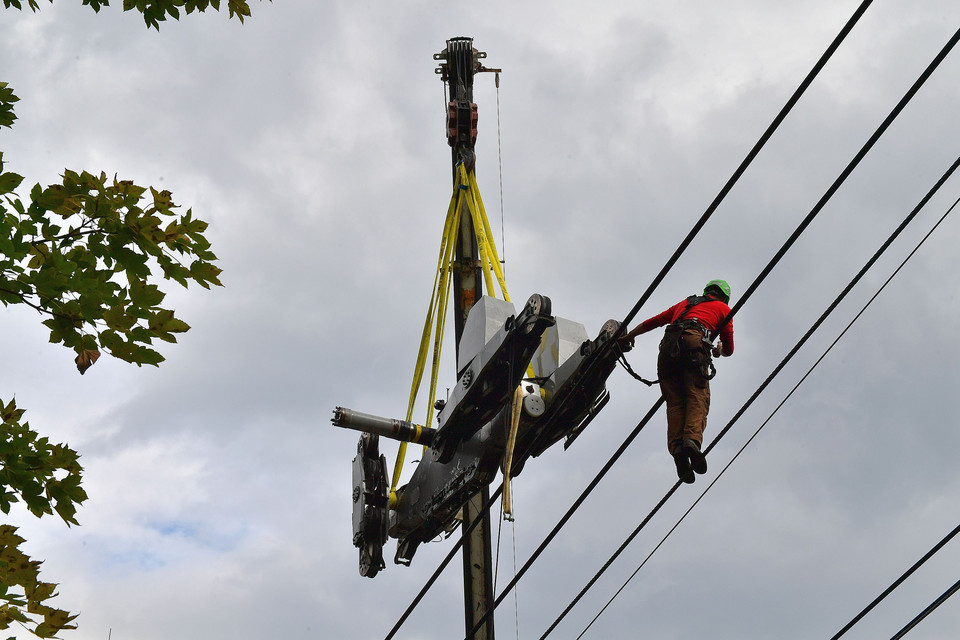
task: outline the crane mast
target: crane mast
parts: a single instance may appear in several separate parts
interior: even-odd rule
[[[494,640],[494,627],[489,483],[502,471],[505,483],[520,474],[526,462],[564,438],[564,450],[576,439],[610,399],[605,382],[614,369],[619,352],[612,341],[620,323],[609,319],[592,340],[582,324],[552,315],[550,298],[533,293],[518,312],[511,301],[482,294],[485,272],[493,258],[479,249],[477,225],[489,227],[484,215],[479,221],[472,215],[460,215],[450,262],[458,380],[445,399],[436,400],[437,428],[429,428],[404,420],[378,417],[343,407],[334,408],[333,425],[362,432],[353,463],[353,545],[359,548],[359,574],[373,579],[384,567],[383,548],[390,536],[398,540],[394,563],[409,566],[419,545],[454,531],[458,520],[463,533],[463,569],[465,624],[469,640]],[[480,64],[487,55],[473,48],[473,38],[460,37],[447,40],[445,49],[433,56],[439,63],[436,72],[449,88],[445,130],[451,150],[454,196],[450,207],[463,206],[463,191],[477,188],[474,173],[478,118],[473,96],[474,76],[481,72],[500,72]],[[380,437],[421,444],[427,448],[408,481],[391,496],[384,456],[379,453]]]
[[[487,55],[473,48],[473,38],[459,37],[448,40],[444,50],[434,55],[434,59],[440,61],[437,71],[450,90],[447,117],[447,137],[451,150],[452,172],[454,187],[457,181],[457,167],[461,162],[471,171],[476,165],[475,147],[478,130],[478,106],[473,100],[474,75],[484,69],[479,61]],[[491,542],[490,509],[485,509],[490,500],[489,485],[484,484],[481,489],[464,503],[461,513],[461,527],[465,536],[462,551],[465,616],[465,628],[470,631],[487,611],[492,611],[485,623],[475,635],[475,640],[494,640],[494,622],[492,612],[494,602]],[[481,290],[482,276],[479,263],[476,231],[471,216],[461,216],[458,237],[454,252],[455,258],[453,274],[455,341],[458,354],[466,319]],[[471,529],[473,522],[479,519],[481,523]]]

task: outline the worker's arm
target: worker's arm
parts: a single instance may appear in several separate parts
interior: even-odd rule
[[[732,320],[722,327],[720,332],[719,339],[713,351],[715,357],[724,356],[731,356],[734,351],[733,326],[732,327]]]
[[[645,333],[655,328],[667,325],[671,322],[673,315],[674,307],[671,307],[657,315],[644,321],[631,330],[625,333],[621,339],[628,342],[638,335]]]

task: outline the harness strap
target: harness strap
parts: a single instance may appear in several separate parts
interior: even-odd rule
[[[677,333],[676,342],[672,349],[673,356],[687,361],[689,365],[696,367],[706,380],[711,380],[716,374],[716,369],[712,361],[710,350],[712,346],[710,339],[710,330],[698,319],[685,317],[694,307],[702,303],[713,300],[711,296],[703,296],[691,295],[686,300],[686,306],[677,319],[668,326],[667,330],[674,329]],[[690,350],[683,342],[682,333],[686,330],[693,330],[702,334],[702,343],[699,349]]]
[[[711,380],[716,374],[716,369],[710,356],[710,330],[697,318],[686,319],[685,316],[697,305],[713,300],[713,297],[705,295],[692,295],[686,298],[686,306],[677,319],[667,327],[668,332],[672,327],[678,330],[676,347],[676,357],[680,357],[682,331],[689,329],[696,330],[703,335],[704,349],[703,353],[704,357],[702,361],[698,360],[695,364],[700,370],[701,375],[707,380]],[[632,377],[648,386],[652,386],[660,382],[659,380],[647,380],[636,373],[627,361],[624,353],[617,344],[619,353],[618,362]]]
[[[704,335],[704,337],[708,337],[710,333],[709,329],[697,318],[679,320],[673,324],[680,328],[681,330],[692,329],[698,331]]]
[[[700,295],[701,296],[691,295],[686,300],[686,307],[674,323],[682,321],[694,306],[713,300],[712,296]]]

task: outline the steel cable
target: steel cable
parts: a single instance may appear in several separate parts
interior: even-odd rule
[[[829,60],[871,4],[873,0],[864,0],[831,43],[747,155],[691,230],[624,319],[620,329],[614,334],[614,340],[621,335],[623,327],[633,320],[640,310],[708,220],[751,163]]]
[[[907,634],[911,630],[930,613],[937,608],[953,595],[960,589],[960,579],[946,591],[922,612],[909,623],[899,632],[892,637],[891,640],[898,640]]]
[[[960,202],[959,198],[940,219],[859,312],[767,418],[654,548],[581,633],[578,639],[586,632],[680,524],[710,490],[733,463],[839,341],[937,228]],[[711,443],[711,449],[744,413],[763,390],[782,369],[826,319],[885,251],[895,239],[950,176],[960,165],[959,157],[948,170],[834,301],[781,362],[752,396]],[[540,638],[545,639],[633,540],[679,486],[679,481],[627,538]],[[832,639],[836,639],[869,610],[869,608]]]
[[[458,550],[463,546],[465,538],[471,534],[489,512],[491,504],[496,501],[503,491],[502,483],[495,491],[474,520],[465,530],[434,572],[421,589],[384,639],[391,640],[409,616],[417,606],[438,578],[440,574],[453,558]]]
[[[873,1],[864,0],[825,51],[724,186],[625,318],[621,326],[614,334],[612,343],[622,334],[624,328],[636,315],[668,273],[723,200],[808,88]],[[595,478],[556,527],[522,568],[507,587],[504,593],[513,588],[522,575],[592,490],[607,471],[629,445],[647,422],[663,403],[662,397],[651,409]],[[435,571],[385,639],[390,640],[451,560],[454,552],[463,544],[462,538]],[[502,596],[467,636],[472,635],[492,613],[502,600]]]
[[[731,321],[736,313],[747,301],[837,191],[941,63],[960,39],[960,30],[957,30],[947,43],[914,83],[824,194],[746,291],[724,320],[716,329],[715,334]],[[539,555],[545,545],[541,545],[497,599],[493,608],[484,615],[481,621],[489,617],[509,590],[522,576],[525,571]],[[628,437],[625,444],[632,441],[650,417],[646,417]],[[591,486],[590,490],[611,465],[625,447],[621,447]],[[728,425],[703,453],[708,453],[732,425]],[[468,640],[479,627],[479,622],[466,636]],[[547,538],[551,539],[562,525],[558,525]],[[654,405],[654,409],[658,408],[663,402],[662,398]],[[750,403],[765,387],[766,383],[755,394]]]
[[[896,580],[883,592],[849,622],[836,634],[830,640],[836,640],[841,637],[851,628],[856,624],[919,568],[955,536],[960,532],[960,525],[958,525],[939,542],[926,554],[905,572]]]

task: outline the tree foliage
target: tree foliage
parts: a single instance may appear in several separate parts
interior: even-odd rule
[[[178,216],[170,192],[143,188],[130,181],[65,170],[60,184],[32,187],[28,205],[11,193],[23,181],[21,176],[3,170],[3,157],[0,153],[0,300],[5,305],[23,303],[48,316],[42,323],[50,329],[50,341],[75,349],[82,374],[94,353],[102,349],[123,360],[138,364],[158,364],[164,359],[151,345],[154,339],[175,343],[177,335],[190,327],[162,305],[165,293],[149,279],[156,270],[186,287],[191,280],[204,287],[220,283],[210,246],[203,234],[207,223],[192,217],[192,210]]]
[[[77,452],[62,444],[51,444],[47,438],[42,438],[25,423],[20,424],[24,410],[17,408],[14,400],[4,405],[0,402],[0,415],[3,425],[3,439],[0,443],[0,510],[7,515],[13,503],[22,500],[29,511],[38,517],[56,512],[67,524],[79,524],[75,517],[77,505],[86,500],[87,495],[80,485],[82,469]]]
[[[208,225],[189,210],[181,214],[169,191],[139,186],[132,181],[85,171],[64,170],[60,184],[32,186],[26,199],[17,194],[25,179],[6,168],[0,151],[0,301],[4,306],[23,305],[41,314],[51,343],[61,344],[75,352],[74,362],[82,375],[104,352],[129,363],[157,365],[165,358],[154,348],[154,341],[176,342],[176,336],[190,327],[163,304],[162,281],[173,281],[186,288],[191,282],[207,289],[220,283],[216,258],[204,234]],[[88,498],[81,485],[82,470],[77,452],[63,444],[52,444],[22,421],[23,412],[14,401],[0,401],[0,510],[9,515],[12,504],[20,502],[36,517],[55,514],[68,525],[77,524],[77,507]],[[0,527],[0,631],[17,623],[39,637],[54,637],[59,631],[73,629],[76,616],[46,604],[55,594],[56,585],[39,580],[40,561],[32,560],[18,547],[24,540],[13,526],[4,523]],[[220,0],[124,0],[123,9],[141,11],[148,27],[159,28],[159,22],[209,8],[220,10]],[[6,82],[0,81],[0,129],[14,125],[17,97]],[[242,20],[251,14],[246,0],[227,0],[229,14]],[[108,0],[82,0],[97,12]],[[21,9],[22,0],[2,0],[5,8]],[[39,10],[38,0],[25,0],[31,11]]]
[[[87,495],[80,485],[82,468],[76,452],[63,444],[52,444],[20,421],[24,411],[12,401],[6,404],[0,403],[0,417],[3,421],[0,437],[0,508],[5,514],[9,513],[11,504],[22,500],[30,512],[39,517],[56,512],[67,524],[78,524],[75,517],[77,505],[86,500]],[[40,637],[52,637],[61,630],[77,628],[71,623],[77,616],[48,605],[46,601],[56,596],[54,584],[39,580],[40,562],[33,560],[18,548],[24,540],[13,526],[0,524],[0,630],[15,622],[21,624]]]
[[[123,11],[135,10],[141,13],[147,26],[152,27],[159,30],[159,23],[165,21],[169,17],[179,21],[181,11],[187,14],[198,12],[203,12],[211,8],[216,11],[220,10],[221,0],[123,0]],[[247,0],[226,0],[226,4],[230,18],[236,17],[242,22],[251,15],[250,8]],[[109,0],[82,0],[83,6],[90,6],[97,14],[102,7],[111,5]],[[5,8],[23,9],[24,0],[2,0]],[[40,7],[39,0],[26,0],[26,4],[31,10],[38,11]]]
[[[39,579],[40,562],[31,559],[20,550],[19,546],[24,540],[17,532],[15,527],[8,525],[0,525],[0,602],[0,629],[7,629],[14,622],[21,624],[40,638],[53,638],[59,631],[77,628],[71,623],[77,616],[48,605],[44,602],[56,596],[56,584],[44,582]]]

